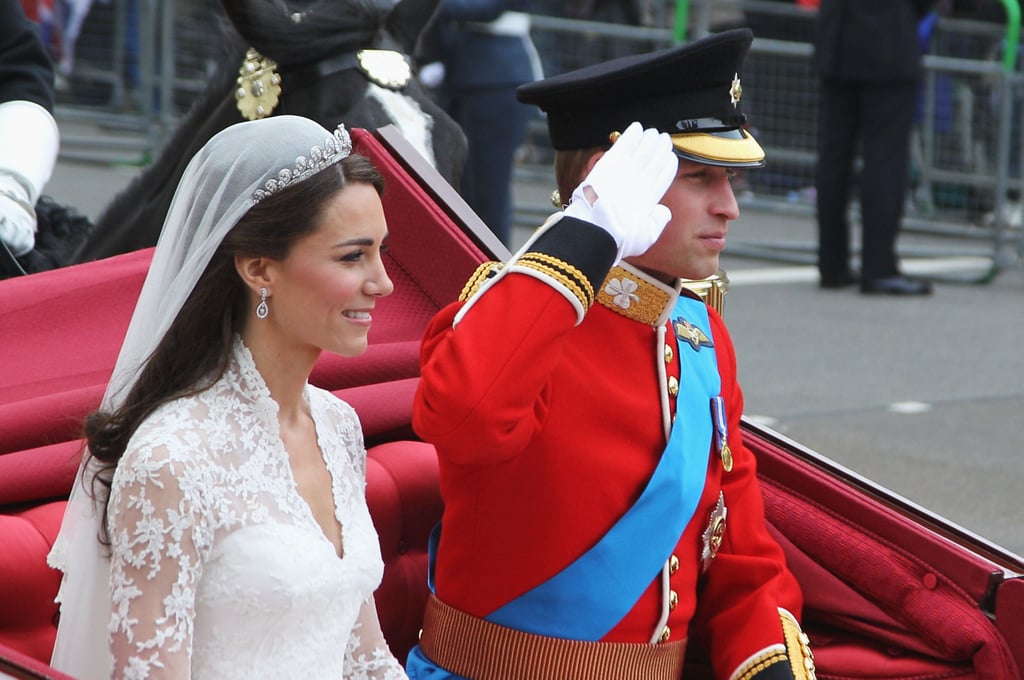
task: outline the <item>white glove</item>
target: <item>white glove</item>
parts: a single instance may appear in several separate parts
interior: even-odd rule
[[[678,168],[678,159],[672,151],[672,143],[668,134],[652,129],[643,130],[639,122],[633,122],[597,162],[594,167],[573,193],[569,206],[564,211],[566,215],[589,222],[603,229],[611,235],[619,248],[618,259],[643,254],[658,239],[671,217],[669,208],[659,203],[674,179]]]
[[[50,178],[56,162],[59,146],[59,130],[53,116],[39,104],[23,100],[13,100],[0,103],[0,238],[15,255],[22,255],[33,249],[36,230],[36,216],[34,207],[43,188]]]
[[[12,177],[4,175],[0,170],[0,239],[16,257],[31,251],[35,244],[36,222],[36,215],[29,198],[28,193],[21,184]]]

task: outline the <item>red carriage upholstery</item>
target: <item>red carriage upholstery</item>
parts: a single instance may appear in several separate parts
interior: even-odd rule
[[[66,499],[77,468],[79,446],[76,441],[0,455],[0,552],[0,644],[6,644],[38,660],[48,660],[56,631],[57,606],[53,602],[60,580],[59,573],[47,567],[46,558],[61,523]]]
[[[914,521],[895,507],[902,499],[874,497],[870,482],[861,490],[829,471],[831,464],[818,456],[808,459],[793,455],[806,450],[771,433],[746,431],[745,436],[758,459],[768,521],[787,554],[787,559],[805,595],[805,618],[822,678],[841,669],[841,678],[1021,678],[1019,665],[1024,659],[1024,638],[1020,637],[1020,622],[1024,609],[1017,609],[1015,616],[991,617],[1000,599],[1010,596],[996,590],[1004,571],[1000,563],[984,555],[981,543],[978,552],[953,548],[954,527],[935,517],[943,526],[927,528],[928,516],[924,510]],[[1019,578],[1001,585],[1023,584]]]
[[[997,585],[1007,572],[988,554],[956,544],[934,526],[909,517],[899,507],[841,479],[809,457],[794,454],[799,448],[747,423],[746,438],[760,460],[768,518],[805,592],[804,622],[815,649],[820,678],[959,678],[1018,679],[1024,658],[1024,581],[1018,578]],[[45,671],[55,631],[57,575],[44,561],[55,536],[78,462],[80,418],[98,405],[149,261],[150,250],[0,283],[1,355],[0,388],[0,673],[19,665]],[[354,361],[324,355],[311,379],[353,405],[361,417],[368,447],[367,494],[387,568],[376,599],[386,637],[400,660],[415,642],[426,596],[426,545],[429,531],[442,512],[433,447],[415,440],[408,425],[418,372],[418,343],[425,323],[440,307],[456,297],[477,264],[493,254],[503,258],[502,247],[478,230],[464,233],[447,210],[464,205],[446,186],[424,186],[412,177],[429,173],[429,168],[405,166],[397,158],[409,158],[386,133],[381,141],[360,129],[353,132],[356,150],[371,157],[383,171],[388,185],[384,203],[391,233],[388,267],[397,291],[379,305],[369,352]],[[693,649],[686,680],[710,678],[697,649]],[[456,219],[470,225],[475,216],[459,213]]]

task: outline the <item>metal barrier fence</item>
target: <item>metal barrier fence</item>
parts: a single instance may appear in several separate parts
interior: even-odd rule
[[[64,25],[51,27],[43,21],[44,32],[58,61],[56,116],[61,126],[61,158],[146,165],[159,150],[181,115],[187,110],[216,66],[222,41],[218,27],[222,13],[217,0],[112,0],[92,3],[72,44],[60,36]]]
[[[982,270],[968,275],[968,280],[987,281],[1002,268],[1019,264],[1024,253],[1024,235],[1021,230],[1021,197],[1024,193],[1021,160],[1024,149],[1024,80],[1019,68],[1016,45],[1020,16],[1015,0],[1010,0],[1003,23],[957,18],[938,19],[924,60],[925,72],[912,147],[912,190],[907,198],[904,232],[940,237],[924,244],[901,247],[903,254],[920,257],[959,255],[983,258]],[[794,215],[813,216],[818,116],[818,82],[811,65],[815,12],[793,3],[749,0],[695,0],[684,10],[663,17],[664,25],[644,27],[576,20],[553,16],[535,16],[531,27],[548,75],[580,65],[580,58],[590,62],[673,44],[682,31],[675,21],[686,16],[686,35],[693,37],[745,24],[754,30],[755,40],[744,66],[744,101],[753,131],[767,151],[768,166],[741,177],[736,189],[745,205]],[[802,263],[814,262],[816,244],[801,241],[747,244],[730,241],[730,253]],[[856,200],[851,207],[855,224],[859,213]]]
[[[938,20],[924,61],[926,70],[914,136],[912,190],[908,198],[903,230],[950,238],[935,254],[977,255],[991,260],[991,268],[977,278],[985,281],[1003,267],[1019,264],[1024,253],[1021,213],[1024,182],[1021,159],[1024,154],[1024,82],[1017,46],[1021,13],[1016,0],[1001,0],[1006,9],[1000,22],[945,18]],[[738,25],[751,26],[756,38],[743,70],[745,102],[753,130],[767,150],[769,166],[741,177],[736,189],[748,206],[801,215],[813,214],[818,85],[811,66],[814,11],[785,0],[630,0],[621,2],[534,0],[532,34],[547,76],[625,54],[638,53]],[[62,126],[62,155],[67,158],[146,164],[204,85],[221,57],[218,23],[222,13],[216,0],[113,0],[93,4],[76,43],[74,68],[60,79],[57,114]],[[813,260],[813,243],[730,244],[731,252],[802,262]],[[537,173],[551,159],[542,122],[539,118],[516,171],[519,177]],[[537,223],[529,206],[517,206],[517,219],[532,224]]]

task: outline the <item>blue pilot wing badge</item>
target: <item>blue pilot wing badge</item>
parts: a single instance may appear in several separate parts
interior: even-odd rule
[[[689,344],[693,350],[700,351],[701,347],[713,347],[713,344],[706,334],[698,327],[692,324],[680,316],[673,321],[673,329],[678,339]]]

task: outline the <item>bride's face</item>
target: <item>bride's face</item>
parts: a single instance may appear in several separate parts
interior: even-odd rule
[[[272,321],[284,338],[299,345],[307,345],[344,356],[355,356],[365,352],[377,298],[392,293],[393,285],[385,270],[381,257],[382,245],[388,231],[380,197],[372,185],[352,182],[328,201],[316,230],[295,243],[285,259],[273,264],[272,294],[269,301],[271,312],[266,321]]]

